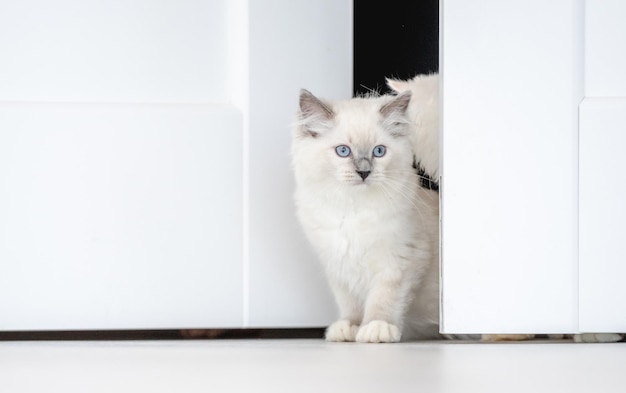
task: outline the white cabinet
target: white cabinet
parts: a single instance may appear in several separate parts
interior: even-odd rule
[[[173,1],[159,0],[112,1],[38,0],[5,0],[0,3],[0,46],[3,60],[0,64],[0,101],[85,102],[213,102],[227,102],[230,88],[227,83],[228,63],[221,60],[227,58],[229,48],[225,39],[229,21],[228,2],[223,0],[204,1],[190,0]]]
[[[155,105],[2,103],[0,107],[0,312],[0,330],[159,328],[212,325],[236,327],[242,324],[241,210],[241,116],[237,111],[205,105]]]
[[[620,0],[586,0],[584,7],[584,43],[585,93],[586,97],[626,97],[626,78],[623,74],[626,67],[626,53],[624,49],[626,42],[626,28],[624,24],[624,17],[626,13],[626,4]]]
[[[626,267],[626,254],[620,247],[626,192],[620,179],[626,162],[620,153],[626,146],[622,131],[626,130],[626,78],[623,73],[625,58],[626,28],[622,22],[626,7],[621,1],[581,0],[538,1],[442,0],[443,147],[442,212],[442,329],[449,333],[557,333],[626,331],[623,278]]]
[[[626,332],[626,315],[624,303],[626,288],[623,281],[626,276],[626,252],[623,247],[626,217],[626,177],[624,173],[626,166],[626,83],[624,72],[626,65],[626,26],[623,22],[626,11],[626,3],[618,0],[587,0],[585,8],[585,98],[580,107],[580,262],[580,331]]]
[[[321,326],[331,321],[336,311],[321,271],[294,218],[289,150],[291,124],[301,86],[327,97],[350,97],[352,76],[352,1],[293,2],[285,0],[88,2],[28,0],[0,2],[0,225],[0,330]],[[617,0],[495,1],[441,0],[443,121],[442,238],[442,329],[449,333],[544,333],[626,331],[622,278],[626,272],[621,225],[626,220],[623,160],[626,103],[624,3]]]
[[[580,330],[591,332],[626,332],[626,316],[624,302],[626,298],[626,287],[623,282],[626,275],[626,253],[624,246],[626,211],[624,204],[626,200],[626,164],[624,152],[626,148],[626,96],[622,98],[586,98],[580,108],[580,278]]]
[[[0,2],[0,176],[0,330],[147,329],[221,327],[314,326],[326,324],[335,312],[319,266],[293,218],[291,173],[289,162],[290,129],[300,87],[306,87],[323,96],[349,97],[351,93],[351,1],[292,2],[288,1],[122,1],[92,2],[27,0]]]

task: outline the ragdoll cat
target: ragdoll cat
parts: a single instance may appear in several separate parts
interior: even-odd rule
[[[408,92],[393,96],[366,97],[340,101],[322,101],[304,89],[300,96],[299,118],[293,133],[292,153],[296,184],[295,199],[298,217],[306,234],[321,260],[340,312],[340,318],[326,329],[326,339],[330,341],[396,342],[401,339],[438,337],[439,306],[438,271],[438,193],[419,187],[419,177],[414,167],[413,127],[406,113],[412,94]]]
[[[401,80],[387,79],[387,83],[390,88],[399,94],[411,92],[412,96],[408,107],[407,114],[414,127],[413,133],[415,154],[426,174],[438,181],[440,173],[439,160],[440,155],[439,142],[439,75],[435,73],[428,75],[419,75],[410,80],[405,81]],[[586,333],[571,335],[547,335],[551,338],[572,338],[577,342],[615,342],[624,339],[625,334],[609,333]],[[482,341],[513,341],[533,339],[535,334],[482,334]]]

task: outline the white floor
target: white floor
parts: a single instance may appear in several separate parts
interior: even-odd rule
[[[428,392],[494,392],[503,393],[526,392],[626,392],[626,343],[604,344],[577,344],[565,342],[475,343],[449,341],[393,344],[333,344],[318,340],[195,340],[189,341],[75,342],[0,342],[0,393],[33,392],[173,392]]]

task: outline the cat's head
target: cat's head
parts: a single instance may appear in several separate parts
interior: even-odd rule
[[[370,186],[386,186],[398,182],[412,172],[412,162],[413,158],[411,136],[412,128],[406,112],[411,96],[411,91],[394,96],[363,97],[340,101],[327,101],[319,99],[307,90],[302,90],[300,96],[300,109],[294,131],[294,137],[292,151],[297,180],[329,186],[341,185],[366,188]]]

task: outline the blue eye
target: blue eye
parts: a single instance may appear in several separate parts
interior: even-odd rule
[[[377,145],[373,150],[373,156],[376,157],[381,157],[385,155],[386,151],[386,150],[385,146],[381,145]]]
[[[351,151],[349,147],[345,145],[340,145],[336,147],[335,150],[338,156],[343,157],[348,157],[351,153]]]

